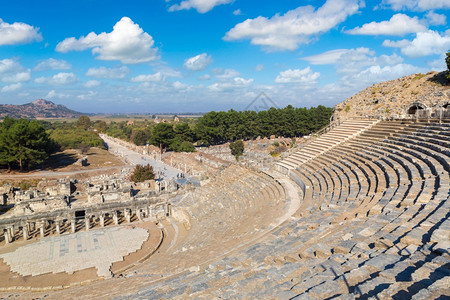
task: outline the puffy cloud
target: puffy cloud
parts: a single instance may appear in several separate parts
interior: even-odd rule
[[[329,51],[316,55],[302,58],[314,65],[325,65],[330,64],[335,65],[338,73],[342,75],[357,73],[367,67],[377,65],[383,65],[381,66],[399,64],[403,62],[403,58],[396,54],[388,55],[375,56],[375,52],[364,47],[353,49],[337,49]]]
[[[69,96],[69,95],[61,93],[57,93],[55,90],[51,90],[44,98],[49,99],[60,98],[60,99],[64,98],[68,98]]]
[[[213,62],[213,61],[210,55],[207,55],[207,53],[203,53],[198,55],[197,55],[186,60],[185,59],[184,67],[185,67],[190,70],[194,71],[198,71],[203,70]]]
[[[240,75],[241,74],[237,71],[233,69],[228,69],[216,68],[212,70],[212,72],[217,78],[221,78],[223,79],[236,77]]]
[[[234,0],[184,0],[179,4],[175,4],[170,7],[169,10],[170,11],[188,10],[192,8],[196,9],[198,12],[202,14],[207,12],[213,9],[214,7],[219,5],[231,3]]]
[[[433,11],[429,11],[426,15],[426,17],[428,21],[431,25],[445,25],[446,23],[446,16],[441,14],[434,13]]]
[[[251,85],[253,83],[254,79],[251,78],[247,80],[243,78],[239,77],[236,77],[232,79],[228,79],[220,82],[217,82],[209,86],[208,85],[209,90],[216,92],[230,91],[247,87]]]
[[[353,29],[346,31],[346,33],[357,35],[394,35],[401,36],[410,33],[414,33],[424,31],[427,29],[424,25],[420,23],[419,19],[416,17],[412,18],[406,15],[402,14],[394,14],[389,21],[376,22],[366,23],[361,27],[357,27]]]
[[[88,69],[88,70],[85,75],[88,76],[99,78],[106,78],[121,79],[126,77],[126,75],[130,73],[130,70],[125,66],[121,66],[123,67],[115,68],[105,68],[107,67],[92,68]]]
[[[31,77],[31,69],[26,69],[21,65],[14,59],[4,59],[0,61],[0,75],[1,81],[11,83],[30,81]]]
[[[310,67],[306,67],[305,69],[289,69],[285,71],[280,72],[278,76],[276,77],[275,82],[278,83],[296,83],[309,84],[313,84],[317,83],[317,79],[321,76],[319,72],[313,72]]]
[[[387,40],[383,42],[383,46],[390,47],[394,47],[401,48],[401,52],[406,55],[412,57],[418,57],[436,54],[440,54],[446,51],[450,48],[450,30],[448,30],[442,35],[435,31],[429,30],[425,32],[421,32],[417,33],[415,38],[411,41],[406,40],[394,41]]]
[[[2,87],[1,92],[10,92],[15,91],[21,88],[22,87],[22,83],[18,82],[20,83],[16,83]]]
[[[350,83],[357,82],[360,84],[364,83],[371,84],[377,82],[395,79],[410,74],[424,71],[423,69],[407,64],[397,64],[392,66],[386,66],[382,67],[378,65],[371,66],[365,69],[358,73],[351,76],[345,77],[344,80]]]
[[[112,32],[108,33],[104,32],[99,34],[92,32],[87,35],[77,39],[73,37],[67,38],[56,46],[56,51],[65,53],[71,51],[80,51],[92,48],[93,55],[98,54],[97,58],[101,60],[118,60],[126,64],[133,64],[146,62],[158,59],[157,48],[154,48],[154,41],[152,37],[144,31],[128,17],[123,17],[120,21],[115,24]]]
[[[101,82],[97,80],[90,80],[84,83],[84,85],[85,87],[90,88],[95,87],[101,85]]]
[[[183,90],[187,90],[191,88],[191,86],[187,84],[183,83],[179,81],[174,81],[176,82],[172,83],[172,87],[176,90],[179,91]]]
[[[250,19],[238,24],[226,33],[224,40],[229,41],[245,39],[250,39],[252,44],[265,47],[269,50],[294,50],[298,48],[300,44],[310,43],[310,36],[328,31],[340,23],[346,20],[347,17],[354,14],[359,10],[358,0],[327,0],[323,6],[317,9],[312,6],[301,6],[282,15],[277,14],[271,18],[268,18],[260,16],[254,19]]]
[[[238,15],[242,15],[242,11],[239,9],[237,9],[233,11],[233,15],[238,16]]]
[[[160,82],[165,80],[165,76],[160,72],[158,72],[154,74],[143,75],[139,75],[131,79],[132,82]]]
[[[71,69],[71,64],[64,60],[55,59],[53,58],[49,58],[39,63],[34,69],[35,71],[54,70],[66,70]]]
[[[39,32],[39,28],[34,27],[25,23],[17,22],[11,24],[7,23],[0,19],[0,45],[8,45],[23,44],[30,43],[34,41],[38,41],[38,42],[42,40],[42,36]]]
[[[18,82],[25,82],[30,80],[31,78],[31,72],[29,69],[23,71],[7,75],[2,77],[2,81],[5,82],[9,82],[13,83]]]
[[[35,83],[54,85],[67,85],[75,83],[77,80],[76,74],[72,73],[66,73],[62,72],[50,77],[40,77],[35,79]]]
[[[382,6],[386,6],[391,8],[394,10],[402,10],[406,9],[411,10],[421,11],[437,9],[446,9],[450,8],[450,2],[447,0],[382,0]]]
[[[211,75],[207,74],[205,74],[203,75],[198,77],[198,79],[203,81],[211,79]]]

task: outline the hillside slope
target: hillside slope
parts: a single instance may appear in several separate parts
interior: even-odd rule
[[[53,102],[41,99],[39,99],[29,103],[21,105],[9,105],[11,104],[0,105],[0,118],[7,116],[15,118],[26,118],[30,119],[37,118],[70,118],[79,117],[82,113],[69,109],[63,105],[58,105],[53,103]]]
[[[425,74],[414,74],[406,76],[393,80],[375,84],[359,92],[335,106],[335,117],[340,116],[344,118],[356,116],[379,115],[381,114],[388,117],[403,116],[407,114],[408,108],[415,103],[419,103],[428,108],[434,108],[443,105],[448,105],[450,98],[450,87],[449,82],[445,77],[445,72],[440,73],[432,71]]]

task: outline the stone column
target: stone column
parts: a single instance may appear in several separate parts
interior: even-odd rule
[[[76,221],[77,220],[73,219],[71,221],[71,232],[74,233],[76,232]]]
[[[86,230],[87,232],[90,228],[90,217],[85,217],[85,224]]]
[[[29,236],[28,231],[28,224],[27,224],[22,227],[23,235],[24,240],[27,240],[28,238],[28,234]]]
[[[99,217],[100,221],[100,226],[103,227],[105,226],[105,221],[103,213],[102,215],[101,213]]]
[[[40,234],[41,237],[44,237],[45,235],[44,226],[45,228],[45,222],[41,222],[39,226]]]
[[[114,211],[113,214],[113,220],[115,224],[115,225],[119,225],[118,214],[117,216],[117,211]]]
[[[148,217],[152,217],[153,215],[153,210],[151,206],[148,206]]]
[[[166,216],[170,216],[170,206],[171,205],[167,204],[165,206],[165,212]]]
[[[138,217],[139,221],[142,221],[142,214],[141,209],[137,208],[136,211],[136,216]]]
[[[127,222],[130,223],[131,221],[131,216],[130,211],[129,209],[125,209],[124,211],[125,217]]]
[[[55,220],[56,232],[58,234],[60,234],[60,222],[58,219],[56,222]]]
[[[4,236],[5,242],[6,244],[10,243],[10,239],[9,230],[5,229],[7,230],[4,229]]]

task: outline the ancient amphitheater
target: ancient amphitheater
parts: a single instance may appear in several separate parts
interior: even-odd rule
[[[3,297],[24,297],[75,298],[178,299],[191,298],[214,299],[244,298],[249,299],[351,299],[355,298],[398,299],[448,299],[450,295],[449,219],[450,209],[450,117],[447,103],[439,104],[439,109],[424,109],[421,115],[416,110],[421,108],[415,103],[410,104],[416,108],[412,114],[401,119],[392,117],[388,119],[357,117],[340,118],[318,135],[267,170],[250,169],[234,163],[221,171],[206,184],[171,199],[171,216],[160,219],[159,227],[164,237],[163,242],[152,255],[111,278],[65,288],[53,286],[45,289],[17,288],[2,291]]]

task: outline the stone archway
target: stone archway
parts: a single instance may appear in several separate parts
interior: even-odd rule
[[[427,107],[426,105],[420,102],[415,102],[410,105],[410,106],[407,110],[407,114],[410,115],[415,115],[418,110],[426,109]]]

